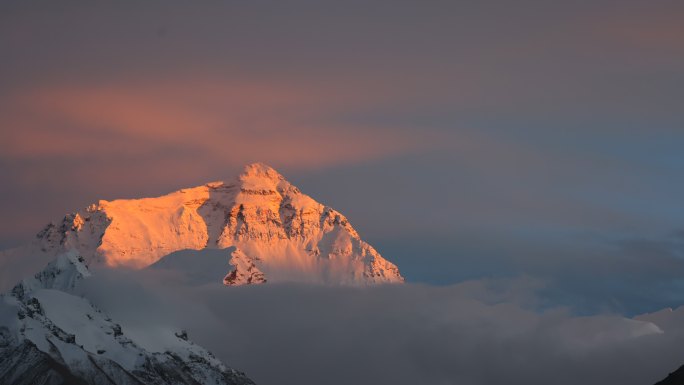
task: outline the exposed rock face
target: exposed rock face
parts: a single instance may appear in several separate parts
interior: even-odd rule
[[[2,384],[25,385],[57,385],[64,384],[87,385],[88,383],[72,374],[64,364],[58,362],[48,354],[41,351],[31,342],[27,340],[20,342],[13,340],[7,328],[0,327],[0,374],[2,378]]]
[[[254,260],[240,251],[239,249],[235,249],[231,254],[230,264],[235,268],[223,279],[224,284],[229,285],[240,285],[266,283],[266,279],[263,273],[258,268],[255,263],[259,262]]]
[[[357,285],[404,282],[397,267],[380,256],[376,250],[360,238],[358,234],[343,215],[303,194],[273,169],[262,164],[253,164],[246,167],[243,173],[231,182],[216,182],[193,188],[181,190],[161,197],[129,200],[101,201],[82,212],[66,216],[61,223],[48,225],[37,237],[42,252],[55,254],[72,249],[78,250],[88,263],[139,268],[148,266],[177,250],[238,247],[230,262],[235,271],[226,270],[225,284],[237,284],[288,281]]]
[[[206,384],[245,385],[254,384],[244,374],[228,368],[207,351],[191,342],[185,333],[171,333],[162,339],[157,350],[146,348],[127,336],[126,331],[85,299],[73,294],[80,281],[91,275],[78,253],[73,252],[61,255],[44,270],[32,278],[24,280],[9,293],[0,296],[0,384],[57,384],[109,384],[113,385],[130,384]]]

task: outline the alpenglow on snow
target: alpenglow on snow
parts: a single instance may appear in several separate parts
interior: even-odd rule
[[[91,266],[145,268],[149,266],[182,268],[200,261],[191,259],[204,251],[223,250],[225,263],[224,285],[238,285],[271,282],[301,282],[340,285],[361,285],[403,282],[403,278],[395,265],[385,259],[371,246],[362,240],[344,215],[302,193],[275,170],[261,163],[249,164],[238,177],[226,182],[214,182],[192,188],[183,189],[160,197],[139,199],[102,200],[80,212],[68,215],[60,222],[47,225],[32,244],[4,252],[4,260],[12,261],[27,255],[43,254],[38,267],[64,251],[77,250]],[[199,253],[176,253],[184,250],[195,250]]]

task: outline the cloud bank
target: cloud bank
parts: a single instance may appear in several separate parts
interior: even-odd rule
[[[459,285],[443,287],[408,285],[365,288],[337,288],[288,285],[226,288],[220,285],[182,286],[171,276],[148,273],[102,272],[85,287],[84,293],[114,318],[122,322],[125,332],[135,333],[136,325],[158,324],[160,328],[184,327],[194,341],[206,347],[228,364],[245,371],[261,385],[290,384],[450,384],[478,385],[501,384],[595,384],[616,383],[631,385],[654,383],[684,362],[684,330],[668,312],[635,320],[609,314],[577,316],[563,308],[538,309],[536,293],[541,283],[530,279],[472,281]]]

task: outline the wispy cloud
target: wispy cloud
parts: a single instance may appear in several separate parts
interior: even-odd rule
[[[2,131],[2,151],[4,157],[13,158],[53,157],[92,160],[115,156],[122,159],[153,153],[166,153],[168,158],[189,153],[207,161],[235,164],[254,159],[290,167],[307,168],[362,161],[423,148],[435,142],[416,141],[414,137],[392,127],[372,127],[335,122],[333,116],[364,102],[363,98],[354,98],[348,94],[326,94],[324,90],[287,85],[230,81],[226,80],[184,81],[177,79],[170,83],[136,84],[109,84],[78,87],[72,86],[32,88],[7,97],[9,105],[1,125],[12,128]],[[197,167],[207,167],[201,161]]]

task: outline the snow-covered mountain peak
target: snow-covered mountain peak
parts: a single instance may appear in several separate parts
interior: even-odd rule
[[[24,280],[8,293],[0,295],[0,384],[58,384],[119,385],[160,384],[194,385],[201,384],[226,385],[254,385],[245,375],[227,367],[208,351],[190,341],[184,331],[174,331],[149,325],[138,325],[133,330],[115,322],[87,299],[73,292],[78,281],[91,276],[82,258],[74,251],[59,256],[33,278]]]
[[[265,179],[269,179],[275,181],[285,180],[285,178],[273,168],[265,164],[258,162],[246,165],[241,173],[238,178],[241,180],[245,180],[253,178]]]
[[[233,253],[226,276],[234,272],[232,279],[225,280],[225,284],[301,281],[313,283],[354,285],[399,282],[404,281],[395,265],[387,261],[372,247],[363,241],[344,215],[304,194],[272,168],[260,163],[247,165],[243,172],[229,182],[214,182],[153,198],[101,201],[81,212],[66,216],[61,222],[48,225],[38,236],[38,243],[43,251],[55,255],[70,249],[78,250],[89,264],[113,267],[145,268],[171,253],[181,250],[224,249],[233,246],[239,248],[239,253]],[[245,276],[246,272],[234,271],[248,268],[255,274]]]
[[[38,290],[45,289],[51,289],[69,292],[75,289],[79,281],[83,279],[92,276],[86,265],[83,257],[75,250],[70,250],[68,252],[58,255],[56,259],[48,264],[43,270],[37,273],[32,277],[23,279],[20,283],[15,286],[12,292],[17,296],[21,298]]]
[[[243,199],[249,196],[260,196],[264,198],[260,201],[268,201],[272,198],[282,198],[283,195],[292,194],[300,194],[299,190],[288,182],[282,175],[272,168],[262,163],[253,163],[245,166],[241,174],[235,180]],[[250,199],[245,200],[250,201]]]

